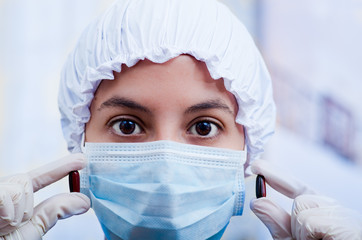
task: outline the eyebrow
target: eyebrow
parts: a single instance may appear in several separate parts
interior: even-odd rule
[[[130,99],[122,97],[112,97],[101,104],[101,106],[96,110],[102,110],[103,108],[110,107],[124,107],[132,109],[141,111],[146,113],[151,114],[151,113],[150,109]]]
[[[224,111],[230,114],[234,115],[234,113],[224,102],[219,99],[214,99],[216,100],[209,100],[192,106],[188,108],[185,112],[185,114],[189,114],[201,111],[203,111],[211,109],[219,109]]]
[[[122,97],[112,97],[101,104],[101,106],[97,109],[98,111],[108,107],[124,107],[141,111],[150,114],[152,114],[151,110],[144,106],[130,99]],[[224,111],[230,114],[234,115],[234,113],[224,102],[219,99],[215,99],[213,100],[208,100],[191,106],[185,110],[184,114],[189,114],[207,110],[212,109],[219,109]]]

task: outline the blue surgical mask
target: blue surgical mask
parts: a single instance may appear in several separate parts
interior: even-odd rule
[[[246,152],[233,150],[185,144],[168,141],[158,141],[143,143],[85,143],[85,154],[89,164],[81,174],[81,191],[90,196],[93,208],[102,226],[104,232],[108,240],[129,239],[220,239],[231,217],[242,214],[244,202],[244,165],[246,158]]]

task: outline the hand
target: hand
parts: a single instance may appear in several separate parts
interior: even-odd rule
[[[259,160],[253,162],[251,167],[254,174],[260,174],[264,176],[267,182],[272,188],[290,198],[294,199],[291,215],[271,200],[267,198],[261,198],[252,200],[250,206],[252,210],[258,217],[268,228],[274,239],[280,239],[289,240],[293,239],[302,240],[316,239],[333,240],[351,239],[358,240],[362,240],[362,216],[358,213],[337,204],[335,200],[322,196],[318,195],[312,190],[292,177],[278,171],[272,165],[265,161]]]
[[[90,207],[90,200],[85,195],[78,193],[65,193],[54,196],[44,201],[34,208],[33,205],[33,193],[52,183],[56,182],[65,176],[71,171],[75,170],[79,170],[85,167],[86,163],[82,154],[73,154],[46,165],[40,168],[24,174],[12,176],[0,179],[0,240],[40,240],[45,233],[56,224],[57,220],[67,218],[74,215],[86,212]]]

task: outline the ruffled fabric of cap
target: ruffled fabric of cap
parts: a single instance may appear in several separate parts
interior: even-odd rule
[[[163,63],[182,54],[188,54],[201,61],[205,62],[212,78],[217,79],[223,78],[226,89],[234,94],[240,108],[235,121],[245,127],[248,156],[247,164],[254,159],[259,157],[269,136],[274,132],[275,116],[275,106],[273,101],[271,80],[262,58],[247,30],[231,12],[228,8],[215,0],[118,0],[102,15],[88,26],[81,36],[75,48],[68,57],[62,72],[58,99],[61,116],[62,129],[70,152],[80,152],[84,128],[90,117],[89,107],[94,96],[95,91],[102,80],[114,80],[113,72],[122,72],[122,63],[129,67],[134,66],[138,61],[146,59],[156,63]]]

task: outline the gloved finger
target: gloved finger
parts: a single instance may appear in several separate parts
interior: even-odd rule
[[[83,194],[73,192],[75,193],[66,193],[57,195],[50,198],[41,203],[35,207],[33,216],[31,220],[34,225],[39,233],[43,236],[47,231],[55,225],[58,219],[62,219],[70,217],[74,215],[85,213],[90,207],[90,201],[88,197]]]
[[[306,213],[302,214],[301,215],[302,212],[311,209],[318,208],[326,208],[332,206],[332,207],[337,205],[336,201],[333,199],[324,196],[316,195],[301,195],[297,197],[296,197],[293,204],[291,219],[292,223],[291,228],[292,226],[292,233],[295,233],[299,231],[296,228],[300,226],[300,222],[297,222],[301,219],[303,219],[306,217],[300,218]]]
[[[333,225],[332,219],[329,218],[327,209],[323,208],[321,209],[317,208],[313,209],[306,210],[300,213],[295,219],[294,224],[292,224],[292,235],[295,239],[300,240],[307,240],[324,239],[325,233],[323,231],[331,227],[332,223]]]
[[[65,157],[54,162],[52,162],[44,166],[34,170],[28,173],[32,181],[33,191],[35,192],[44,187],[61,179],[67,175],[70,171],[79,170],[86,166],[86,162],[83,154],[79,153],[77,154],[71,154]]]
[[[8,240],[25,240],[23,239],[30,240],[42,240],[42,237],[38,232],[31,221],[27,221],[27,222],[23,224],[20,228],[16,228],[11,232],[1,238],[0,239]]]
[[[21,222],[24,222],[28,220],[32,217],[34,200],[33,199],[33,191],[32,182],[28,175],[26,174],[22,174],[20,175],[16,175],[9,178],[8,181],[9,183],[18,184],[23,190],[23,194],[24,192],[23,198],[17,203],[20,207],[15,207],[15,213],[22,217]],[[14,204],[16,203],[13,200]]]
[[[358,239],[358,237],[362,237],[362,218],[355,211],[339,206],[335,200],[327,197],[315,195],[303,195],[295,198],[292,214],[292,234],[297,239],[322,239],[326,240],[331,239]]]
[[[26,201],[24,189],[19,185],[16,185],[20,187],[19,194],[14,195],[12,199],[14,207],[14,220],[9,224],[12,226],[18,226],[22,221],[24,215],[25,209],[25,203]]]
[[[250,203],[250,208],[254,213],[266,226],[269,230],[274,239],[279,240],[284,239],[282,240],[292,239],[291,228],[291,218],[289,214],[282,208],[271,200],[263,197],[264,198],[253,199]]]
[[[20,224],[23,217],[25,207],[24,205],[25,201],[25,197],[24,190],[21,185],[14,183],[7,183],[2,186],[1,185],[2,197],[4,201],[0,209],[1,213],[1,218],[0,225],[1,229],[0,231],[4,231],[4,228],[8,226],[16,226]]]
[[[13,231],[22,223],[30,219],[32,215],[33,209],[33,191],[30,180],[26,174],[22,174],[20,175],[14,175],[6,178],[5,181],[3,178],[0,187],[0,193],[1,197],[0,204],[0,235],[4,235]]]
[[[344,239],[360,239],[362,231],[358,233],[357,229],[362,229],[354,222],[348,222],[349,217],[348,214],[344,214],[335,216],[333,212],[336,210],[338,211],[338,207],[331,206],[329,207],[308,209],[300,213],[297,218],[295,229],[292,233],[294,238],[298,240],[310,240],[321,239],[325,240]]]
[[[12,196],[10,195],[17,194],[17,189],[12,188],[8,189],[7,185],[1,184],[0,187],[0,236],[4,235],[1,229],[8,225],[12,222],[14,221],[15,214],[14,211],[14,206],[12,200]],[[8,191],[10,190],[11,192]]]
[[[263,160],[256,160],[251,163],[251,169],[254,174],[259,174],[264,176],[267,182],[272,188],[288,197],[293,199],[298,196],[304,194],[313,194],[316,192],[303,183],[299,181],[295,178],[285,172],[282,172],[268,162]]]

